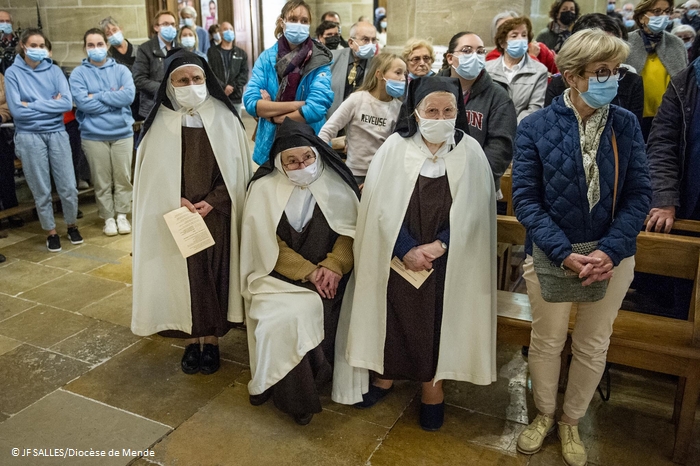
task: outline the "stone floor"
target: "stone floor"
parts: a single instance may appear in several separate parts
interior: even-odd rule
[[[446,382],[446,423],[438,433],[422,432],[417,423],[419,400],[417,383],[398,383],[395,392],[369,411],[332,403],[326,386],[322,410],[308,426],[300,427],[269,403],[257,408],[248,403],[246,384],[250,378],[245,331],[234,329],[221,341],[222,369],[212,376],[184,375],[178,367],[183,348],[179,341],[157,337],[137,338],[129,331],[131,307],[131,236],[104,237],[94,202],[80,205],[85,217],[78,221],[86,243],[74,247],[64,240],[62,253],[47,253],[44,234],[35,220],[0,240],[0,253],[8,257],[0,267],[0,465],[249,465],[562,465],[558,440],[551,436],[540,453],[530,458],[515,452],[516,438],[535,413],[527,367],[518,347],[500,345],[498,355],[499,378],[495,384],[484,388],[463,383]],[[675,385],[672,378],[617,367],[612,370],[612,398],[606,403],[596,394],[580,430],[592,465],[669,465],[675,430],[670,422]],[[63,449],[68,455],[94,451],[118,452],[120,456],[56,458],[54,449]],[[696,425],[696,435],[687,465],[700,465],[700,425]],[[124,450],[147,451],[149,456],[123,456]],[[43,457],[28,457],[26,449],[42,449]],[[18,448],[20,457],[12,457],[12,448]]]

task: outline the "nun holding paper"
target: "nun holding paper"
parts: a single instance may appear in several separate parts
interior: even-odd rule
[[[278,127],[269,160],[257,170],[250,185],[244,213],[241,249],[241,286],[246,304],[246,317],[252,381],[248,385],[251,405],[263,405],[271,396],[278,409],[291,415],[298,424],[306,426],[321,409],[317,386],[331,379],[337,321],[346,283],[353,265],[352,248],[357,215],[359,191],[351,172],[329,146],[317,137],[309,125],[287,119]]]
[[[444,417],[443,379],[449,379],[487,385],[496,379],[496,196],[489,164],[478,142],[466,134],[467,125],[460,85],[456,79],[443,77],[424,77],[411,81],[396,129],[376,153],[366,177],[358,218],[354,249],[355,269],[347,289],[341,312],[337,340],[333,392],[333,401],[368,409],[391,391],[394,380],[422,381],[420,424],[425,430],[437,430],[442,426]],[[401,264],[396,268],[427,276],[421,285],[411,283],[391,266],[392,258]]]
[[[173,49],[164,62],[165,76],[158,92],[156,104],[145,122],[137,154],[134,181],[133,292],[132,332],[143,336],[159,333],[163,336],[184,339],[186,348],[181,363],[182,372],[212,374],[220,368],[218,338],[226,334],[234,322],[242,322],[244,316],[240,288],[238,252],[241,217],[247,184],[252,174],[247,138],[237,114],[206,63],[199,56],[181,49]],[[183,207],[202,216],[216,244],[184,259],[162,215]]]

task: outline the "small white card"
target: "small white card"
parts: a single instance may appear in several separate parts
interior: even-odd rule
[[[215,242],[203,219],[199,213],[192,213],[187,207],[182,207],[168,213],[163,216],[180,251],[184,258],[189,257],[209,247],[213,246]]]
[[[391,262],[391,268],[395,271],[417,289],[419,289],[425,281],[432,273],[434,269],[427,271],[413,271],[406,268],[403,263],[398,257],[394,256]]]

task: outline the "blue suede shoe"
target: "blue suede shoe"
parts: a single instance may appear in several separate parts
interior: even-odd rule
[[[420,416],[420,424],[421,428],[427,431],[436,431],[440,429],[444,422],[444,402],[437,404],[427,404],[421,403]]]

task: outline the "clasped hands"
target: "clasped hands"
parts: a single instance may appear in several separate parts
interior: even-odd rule
[[[193,204],[188,200],[184,198],[181,198],[181,207],[186,207],[193,213],[198,213],[204,218],[207,214],[213,210],[213,208],[210,204],[205,201],[201,201]]]
[[[585,279],[581,285],[588,286],[595,282],[609,280],[613,275],[613,263],[609,256],[605,253],[599,250],[595,250],[590,254],[586,256],[580,254],[572,253],[563,261],[563,265],[569,269],[577,273],[580,279]]]
[[[342,276],[325,267],[322,266],[317,268],[305,278],[315,286],[320,296],[327,299],[331,299],[335,298],[339,284]]]
[[[432,262],[445,254],[446,250],[442,246],[441,241],[437,240],[436,241],[418,246],[411,249],[403,258],[404,267],[412,271],[430,271],[433,267]]]

